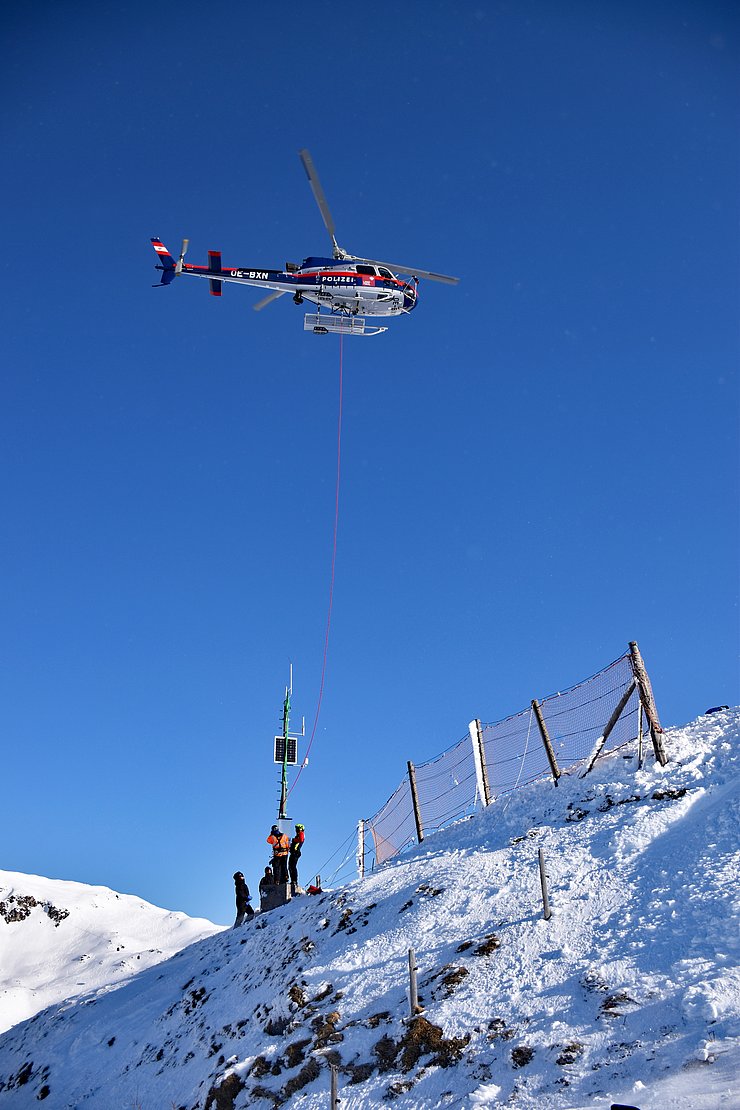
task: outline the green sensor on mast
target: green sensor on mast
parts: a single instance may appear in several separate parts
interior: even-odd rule
[[[278,817],[278,821],[285,821],[289,820],[286,809],[288,791],[287,786],[287,767],[297,765],[297,740],[305,736],[305,717],[302,721],[302,729],[300,733],[291,733],[289,728],[291,705],[293,670],[291,662],[289,684],[286,688],[283,709],[283,734],[274,738],[274,763],[282,765],[280,802]]]

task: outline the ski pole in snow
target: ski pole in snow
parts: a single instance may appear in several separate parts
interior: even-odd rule
[[[538,850],[539,868],[542,892],[543,904],[543,916],[546,921],[550,919],[552,915],[549,903],[547,884],[547,880],[545,872],[544,854],[541,846]]]

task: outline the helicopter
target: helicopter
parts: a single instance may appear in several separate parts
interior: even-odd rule
[[[170,284],[178,276],[193,276],[208,279],[212,296],[221,296],[224,282],[228,282],[271,290],[253,308],[258,311],[287,294],[292,294],[296,305],[308,302],[317,306],[317,313],[305,313],[304,330],[319,334],[337,333],[359,335],[376,335],[388,329],[365,317],[392,317],[410,313],[418,306],[418,285],[420,277],[449,284],[457,284],[457,278],[416,268],[355,256],[344,250],[337,242],[334,221],[309,150],[301,149],[299,155],[332,245],[332,257],[305,257],[300,265],[287,261],[283,270],[251,266],[227,267],[223,265],[220,251],[209,251],[207,267],[184,262],[189,244],[188,238],[183,240],[177,261],[160,239],[152,237],[151,242],[159,260],[156,269],[163,271],[157,287]]]

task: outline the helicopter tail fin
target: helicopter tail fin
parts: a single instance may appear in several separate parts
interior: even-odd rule
[[[160,284],[167,285],[174,279],[176,272],[176,262],[162,242],[158,239],[152,237],[151,242],[159,260],[159,266],[162,270]]]

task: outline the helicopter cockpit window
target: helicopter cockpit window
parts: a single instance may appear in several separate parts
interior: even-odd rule
[[[375,276],[375,268],[371,266],[359,264],[356,267],[356,273],[364,275]]]
[[[378,272],[381,277],[386,279],[393,280],[393,274],[387,269],[383,267],[378,267]]]

